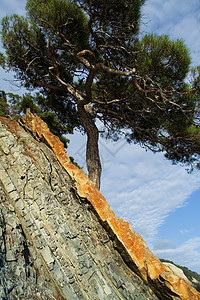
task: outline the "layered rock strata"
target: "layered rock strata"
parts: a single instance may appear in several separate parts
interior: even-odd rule
[[[106,200],[94,187],[83,171],[75,167],[70,161],[60,140],[50,132],[46,124],[38,117],[28,112],[19,123],[4,118],[0,118],[0,233],[1,237],[0,244],[0,298],[5,299],[147,299],[200,299],[200,294],[185,281],[163,265],[153,254],[139,235],[134,233],[129,223],[115,217]]]

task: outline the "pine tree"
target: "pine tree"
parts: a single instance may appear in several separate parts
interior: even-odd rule
[[[199,128],[194,124],[197,120],[198,86],[199,79],[197,74],[191,85],[186,83],[191,63],[189,52],[182,40],[172,41],[166,36],[147,35],[141,38],[139,34],[139,27],[141,20],[141,8],[145,0],[70,0],[28,0],[26,5],[27,17],[21,17],[16,15],[2,18],[2,41],[6,52],[5,57],[1,55],[1,67],[16,71],[16,78],[28,89],[35,90],[42,95],[38,103],[41,110],[48,120],[55,113],[57,120],[72,129],[77,128],[87,133],[87,149],[86,158],[89,176],[98,189],[100,188],[101,165],[98,147],[99,131],[96,124],[98,118],[104,126],[104,137],[117,140],[123,136],[130,142],[137,143],[153,151],[164,151],[166,156],[175,162],[191,163],[199,154]]]

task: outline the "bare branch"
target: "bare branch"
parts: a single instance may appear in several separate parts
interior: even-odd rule
[[[104,65],[103,63],[98,63],[97,65],[96,63],[96,68],[98,69],[102,69],[108,72],[109,73],[118,75],[127,76],[133,76],[133,75],[136,71],[136,69],[134,68],[130,71],[123,71],[115,69],[113,69]]]
[[[86,49],[84,50],[83,50],[77,53],[77,58],[84,64],[87,69],[92,69],[92,68],[94,69],[95,68],[87,59],[82,56],[86,54],[87,54],[87,53],[93,56],[94,57],[95,57],[94,53],[91,51]]]
[[[98,98],[93,98],[93,102],[96,103],[103,105],[107,105],[115,103],[120,102],[126,101],[128,99],[115,99],[108,101],[105,99],[105,101],[101,101],[101,98],[97,97]]]
[[[91,51],[87,49],[85,49],[77,53],[77,56],[81,56],[87,54],[89,54],[93,56],[94,58],[95,56],[95,54]]]
[[[30,62],[29,63],[25,71],[26,73],[30,67],[32,63],[34,63],[35,60],[40,59],[40,57],[36,57]]]

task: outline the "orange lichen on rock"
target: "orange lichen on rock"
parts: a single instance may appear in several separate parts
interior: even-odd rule
[[[143,278],[147,281],[148,277],[154,279],[159,276],[159,274],[165,271],[165,267],[160,261],[149,249],[143,239],[140,235],[133,232],[132,228],[129,223],[124,221],[121,219],[112,218],[107,220],[112,230],[117,236],[120,241],[124,246],[135,264],[138,268]]]
[[[94,186],[89,180],[87,183],[86,183],[81,187],[80,185],[79,190],[79,191],[83,192],[98,214],[102,221],[106,221],[109,218],[115,217],[115,216],[114,212],[110,209],[110,207],[108,203],[103,196]]]
[[[5,124],[8,131],[17,135],[18,130],[19,128],[19,124],[15,121],[14,120],[3,117],[0,117],[1,120],[3,124]]]
[[[32,114],[28,111],[26,115],[22,119],[22,121],[26,127],[40,138],[45,140],[46,143],[51,147],[61,164],[72,178],[75,183],[78,195],[83,198],[86,198],[92,205],[102,221],[107,223],[110,229],[113,233],[124,249],[128,254],[130,258],[138,270],[138,274],[147,282],[148,281],[154,282],[153,286],[159,286],[163,285],[165,288],[164,290],[168,289],[183,300],[195,299],[200,299],[200,295],[191,285],[174,273],[165,267],[155,255],[151,252],[142,238],[139,234],[134,233],[129,223],[115,217],[114,213],[110,208],[108,203],[100,192],[97,190],[84,172],[71,163],[62,143],[59,138],[52,134],[45,123],[38,117]]]

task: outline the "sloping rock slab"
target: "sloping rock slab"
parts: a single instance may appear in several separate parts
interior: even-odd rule
[[[19,124],[11,120],[0,118],[0,176],[2,199],[1,205],[2,217],[1,233],[3,237],[1,262],[3,272],[1,278],[2,295],[10,299],[15,299],[16,295],[23,299],[29,295],[29,299],[42,298],[42,291],[45,295],[43,299],[101,299],[200,299],[200,294],[182,278],[174,274],[170,269],[165,267],[153,253],[149,250],[144,241],[138,234],[134,233],[129,223],[116,218],[104,197],[97,191],[83,171],[75,167],[70,161],[61,141],[50,132],[46,124],[38,117],[28,111]],[[2,282],[3,275],[11,281],[9,288],[6,280]],[[41,292],[41,286],[45,286]],[[17,239],[18,234],[21,238]]]

